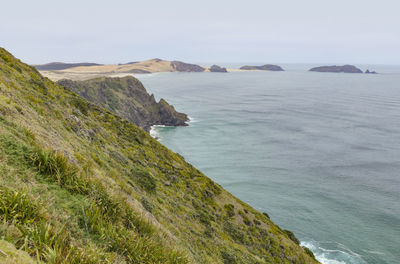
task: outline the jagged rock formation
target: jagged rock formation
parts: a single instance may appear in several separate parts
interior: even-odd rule
[[[244,70],[256,70],[273,71],[284,71],[284,69],[278,65],[266,64],[267,65],[257,66],[243,66],[239,69]]]
[[[251,264],[282,263],[288,264],[317,263],[309,250],[301,247],[293,234],[278,227],[268,217],[232,195],[191,165],[181,156],[171,151],[131,122],[101,107],[89,102],[77,94],[41,76],[36,69],[19,61],[6,51],[0,48],[0,216],[0,250],[20,254],[22,263],[30,263],[28,255],[42,263],[89,263],[93,264],[110,263],[170,264],[205,263],[247,263]],[[26,252],[15,252],[14,247]],[[1,239],[14,246],[3,244]]]
[[[213,65],[209,68],[210,72],[222,72],[226,73],[227,72],[226,68],[218,66],[219,65]]]
[[[130,75],[122,78],[114,78],[102,77],[84,81],[61,80],[57,83],[87,99],[88,101],[103,107],[128,120],[149,132],[152,125],[181,126],[186,126],[188,119],[187,115],[176,111],[173,106],[169,105],[163,98],[157,103],[153,95],[149,95],[140,81]]]
[[[335,66],[325,66],[315,67],[309,70],[309,71],[320,72],[327,72],[344,73],[363,73],[360,69],[352,65],[347,65],[339,66],[333,65]]]
[[[198,65],[194,64],[185,63],[180,61],[172,61],[171,64],[172,68],[176,71],[181,72],[202,72],[206,69]]]
[[[51,62],[53,63],[49,63],[41,65],[34,65],[36,69],[41,70],[51,70],[49,71],[58,70],[64,70],[70,68],[84,66],[99,66],[103,64],[91,63],[69,63],[55,62]]]
[[[375,71],[371,71],[368,69],[364,72],[367,74],[377,74],[377,72]]]

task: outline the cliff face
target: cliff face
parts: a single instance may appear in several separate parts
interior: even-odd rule
[[[202,67],[198,65],[194,64],[185,63],[180,61],[172,61],[171,64],[172,68],[176,71],[181,72],[203,72],[205,69]]]
[[[140,81],[133,77],[128,76],[121,78],[113,78],[101,77],[85,81],[59,80],[58,84],[80,95],[91,102],[107,109],[120,116],[125,118],[140,127],[149,132],[151,125],[186,126],[188,119],[187,115],[176,111],[173,106],[169,105],[166,101],[162,99],[157,103],[153,95],[149,95]]]
[[[309,71],[320,72],[327,72],[344,73],[363,73],[360,69],[352,65],[347,65],[339,66],[333,65],[335,66],[325,66],[315,67],[309,70]]]
[[[34,259],[44,263],[62,263],[66,264],[85,263],[138,263],[143,264],[166,263],[317,263],[308,250],[300,247],[292,233],[282,230],[263,214],[236,198],[185,161],[183,157],[172,152],[135,125],[105,109],[90,103],[80,96],[41,76],[34,68],[23,63],[0,47],[0,249],[4,252],[14,252],[19,249],[20,263],[30,263],[27,253]]]

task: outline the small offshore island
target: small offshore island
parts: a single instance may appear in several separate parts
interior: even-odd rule
[[[269,64],[264,64],[266,65],[258,66],[247,66],[249,65],[243,66],[239,69],[241,70],[256,70],[273,71],[283,71],[285,70],[281,67],[277,65]]]
[[[210,72],[220,72],[224,73],[228,72],[226,68],[218,66],[219,65],[212,65],[209,69]]]
[[[353,65],[347,65],[339,66],[333,65],[335,66],[323,66],[311,68],[309,71],[318,72],[325,72],[344,73],[363,73],[363,71]]]

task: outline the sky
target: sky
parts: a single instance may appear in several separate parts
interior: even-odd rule
[[[193,62],[252,62],[275,63],[335,63],[368,64],[400,64],[400,0],[274,0],[203,0],[199,1],[181,0],[41,0],[10,0],[1,2],[0,31],[0,46],[5,48],[24,61],[34,65],[53,61],[72,62],[121,63],[156,58]]]

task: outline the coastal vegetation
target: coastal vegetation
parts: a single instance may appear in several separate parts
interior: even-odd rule
[[[294,234],[283,230],[269,219],[268,215],[259,212],[230,194],[187,162],[184,158],[168,149],[131,122],[98,105],[91,103],[68,89],[41,76],[35,68],[23,63],[1,48],[0,53],[0,242],[0,261],[7,263],[238,263],[318,263],[308,249],[303,248],[296,242]]]

